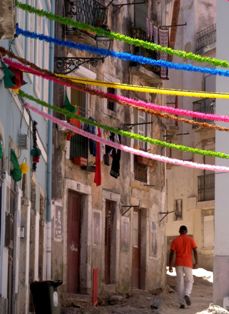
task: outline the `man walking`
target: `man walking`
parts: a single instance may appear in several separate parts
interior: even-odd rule
[[[174,255],[176,255],[175,264],[176,268],[176,272],[177,278],[176,277],[177,285],[177,290],[180,304],[180,308],[185,308],[185,302],[189,306],[191,305],[191,301],[190,296],[192,291],[193,283],[193,279],[192,268],[196,268],[198,261],[197,246],[193,238],[187,235],[188,230],[186,226],[182,225],[179,230],[180,235],[172,241],[170,250],[169,261],[169,271],[172,272],[173,270],[172,266]],[[194,265],[192,259],[192,252],[194,256]]]

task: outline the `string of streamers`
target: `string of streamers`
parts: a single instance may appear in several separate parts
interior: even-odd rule
[[[142,86],[126,84],[115,82],[109,82],[84,78],[73,76],[61,74],[56,74],[56,76],[64,78],[67,78],[73,81],[81,84],[105,87],[110,87],[123,90],[127,90],[132,91],[146,93],[158,94],[176,96],[188,97],[203,98],[210,98],[225,99],[229,99],[229,94],[225,93],[208,92],[196,91],[181,90],[169,89],[160,88],[148,86]]]
[[[34,70],[38,71],[49,76],[50,80],[54,81],[58,84],[65,86],[71,87],[71,88],[79,90],[78,88],[79,86],[74,83],[66,78],[59,79],[57,82],[55,79],[55,75],[51,72],[47,70],[43,69],[23,58],[16,55],[10,51],[2,47],[0,47],[0,55],[4,56],[7,55],[19,61],[24,64],[28,65],[29,66]],[[229,131],[229,128],[215,125],[204,122],[200,122],[178,117],[170,114],[161,113],[161,112],[152,111],[149,113],[153,114],[158,117],[167,119],[171,119],[179,122],[183,122],[192,125],[202,128],[207,128],[216,130],[221,131]],[[130,104],[123,103],[121,103],[121,104],[130,106],[128,105]],[[25,72],[28,72],[28,67],[27,70],[25,68]]]
[[[103,86],[117,88],[125,90],[132,90],[138,92],[151,93],[167,95],[171,95],[185,97],[208,98],[229,99],[229,93],[220,93],[214,92],[208,93],[210,92],[194,91],[181,90],[169,89],[157,88],[149,86],[144,86],[132,85],[124,84],[116,82],[108,82],[96,80],[80,78],[73,76],[58,74],[56,76],[69,79],[77,82],[83,84],[90,84],[96,86]],[[26,59],[17,56],[11,52],[0,46],[0,54],[7,54],[11,57],[16,59],[23,63],[28,65],[32,67],[36,67],[36,65],[27,61]],[[37,69],[42,70],[38,66]]]
[[[28,38],[36,39],[57,45],[89,52],[93,54],[102,55],[106,57],[108,56],[126,61],[136,62],[142,64],[147,64],[153,66],[165,67],[176,70],[181,70],[195,72],[206,73],[208,74],[229,77],[229,70],[215,69],[204,67],[194,66],[190,64],[178,63],[171,62],[163,60],[157,60],[141,56],[137,56],[126,52],[119,52],[102,48],[95,47],[85,44],[78,43],[71,41],[60,40],[60,39],[49,36],[48,35],[40,34],[22,29],[17,26],[16,29],[16,35],[22,35]]]
[[[124,96],[107,93],[95,89],[74,87],[80,91],[90,93],[94,95],[100,96],[104,98],[111,99],[116,102],[128,104],[138,109],[148,110],[149,112],[153,111],[162,111],[176,115],[181,115],[198,118],[198,119],[211,120],[216,121],[229,122],[229,116],[213,114],[209,114],[205,113],[190,111],[191,110],[179,109],[155,104],[142,101],[143,100],[137,100],[130,98]],[[36,70],[30,69],[18,63],[16,63],[7,58],[4,58],[4,62],[9,65],[22,71],[28,71],[33,74],[41,76],[49,80],[53,78],[48,75],[42,73]],[[54,76],[53,81],[58,82],[59,78]]]
[[[199,169],[218,172],[229,172],[229,167],[222,166],[218,166],[187,161],[184,161],[163,156],[150,153],[146,152],[130,147],[110,141],[96,135],[89,133],[70,124],[51,115],[40,110],[29,104],[25,104],[25,108],[33,111],[45,118],[63,127],[72,131],[77,134],[81,135],[92,140],[109,146],[123,151],[129,153],[146,158],[147,158],[165,163],[168,163],[179,166],[186,166],[184,167]]]
[[[89,92],[89,93],[93,94],[93,90],[90,91],[92,92],[86,91],[86,90],[79,87],[78,85],[67,79],[58,79],[52,72],[39,68],[39,67],[23,58],[17,56],[11,52],[7,51],[4,47],[0,47],[0,54],[4,55],[8,54],[9,56],[18,60],[23,63],[27,64],[28,65],[34,70],[33,74],[38,75],[39,75],[55,82],[63,86],[67,86],[80,91],[85,92]],[[184,122],[188,124],[193,125],[204,128],[208,128],[221,131],[229,131],[229,128],[218,126],[208,123],[204,122],[200,122],[177,117],[173,115],[163,113],[150,110],[150,113],[155,115],[161,118],[170,119],[181,122]],[[30,68],[24,66],[23,68],[20,64],[22,70],[26,72],[32,72]],[[119,103],[123,105],[129,105],[128,103],[117,101]],[[140,108],[140,110],[145,110],[143,111],[149,112],[148,110]],[[15,67],[17,67],[17,63],[15,66],[11,61],[11,64]],[[111,98],[107,97],[105,98],[109,99]],[[104,97],[102,96],[98,95],[100,96],[98,97]]]
[[[89,125],[92,125],[120,135],[152,144],[170,148],[182,151],[190,152],[202,155],[222,158],[229,159],[229,154],[219,152],[215,152],[210,150],[204,150],[196,148],[188,147],[189,146],[175,144],[148,137],[122,130],[109,126],[103,124],[86,118],[70,112],[65,109],[52,105],[50,105],[44,101],[43,101],[28,94],[21,90],[17,93],[22,97],[26,98],[37,103],[54,111],[62,114],[69,118],[75,118],[80,121]]]
[[[77,21],[71,19],[66,17],[59,16],[47,11],[33,7],[33,6],[16,1],[16,6],[27,12],[36,14],[40,16],[46,17],[56,22],[82,30],[92,32],[98,34],[96,35],[105,36],[111,39],[115,39],[135,46],[144,47],[145,49],[161,51],[171,55],[179,56],[177,57],[188,59],[199,62],[203,62],[211,64],[215,66],[229,67],[229,62],[225,60],[221,60],[216,58],[202,56],[191,52],[187,52],[182,50],[175,50],[169,47],[165,47],[155,43],[149,42],[143,40],[130,37],[123,34],[118,33],[109,31],[102,28],[96,27]]]

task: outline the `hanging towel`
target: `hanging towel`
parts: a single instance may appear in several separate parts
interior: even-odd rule
[[[104,158],[104,162],[107,166],[108,165],[110,164],[109,159],[110,154],[112,157],[112,162],[111,166],[110,175],[116,178],[120,175],[120,167],[121,151],[112,147],[106,145],[105,150]],[[114,142],[121,143],[121,136],[119,135],[115,135],[115,134],[111,132],[109,138],[110,140]]]

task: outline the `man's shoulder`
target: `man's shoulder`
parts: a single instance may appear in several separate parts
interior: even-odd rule
[[[180,237],[178,236],[172,240],[172,244],[176,243],[177,242],[178,242]]]

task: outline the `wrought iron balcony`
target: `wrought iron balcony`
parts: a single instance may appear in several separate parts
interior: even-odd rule
[[[107,22],[107,7],[103,5],[99,2],[95,0],[69,0],[65,1],[65,12],[66,17],[72,18],[74,21],[74,19],[80,22],[86,23],[95,26],[105,26]],[[69,27],[65,30],[69,33],[73,32],[75,30],[71,27]]]
[[[204,113],[208,113],[213,114],[215,113],[215,99],[211,98],[210,99],[206,99],[204,98],[193,102],[193,111]],[[213,120],[206,120],[194,118],[195,121],[211,123],[215,123],[214,122]],[[193,128],[196,128],[196,126],[193,126]]]
[[[158,55],[158,52],[156,51],[150,50],[140,47],[134,46],[133,48],[133,52],[135,55],[139,55],[150,58],[155,59],[157,59]],[[143,30],[139,28],[133,27],[131,29],[131,35],[132,37],[144,40],[147,40],[147,36],[146,31]],[[152,71],[156,74],[160,76],[160,67],[148,65],[142,65],[146,68]],[[139,64],[135,62],[130,62],[130,66],[136,66]]]
[[[216,24],[213,24],[201,31],[196,34],[196,52],[201,53],[205,53],[215,48],[216,38]]]
[[[213,174],[207,174],[199,176],[198,177],[198,201],[207,201],[214,200],[215,198],[215,175]]]

